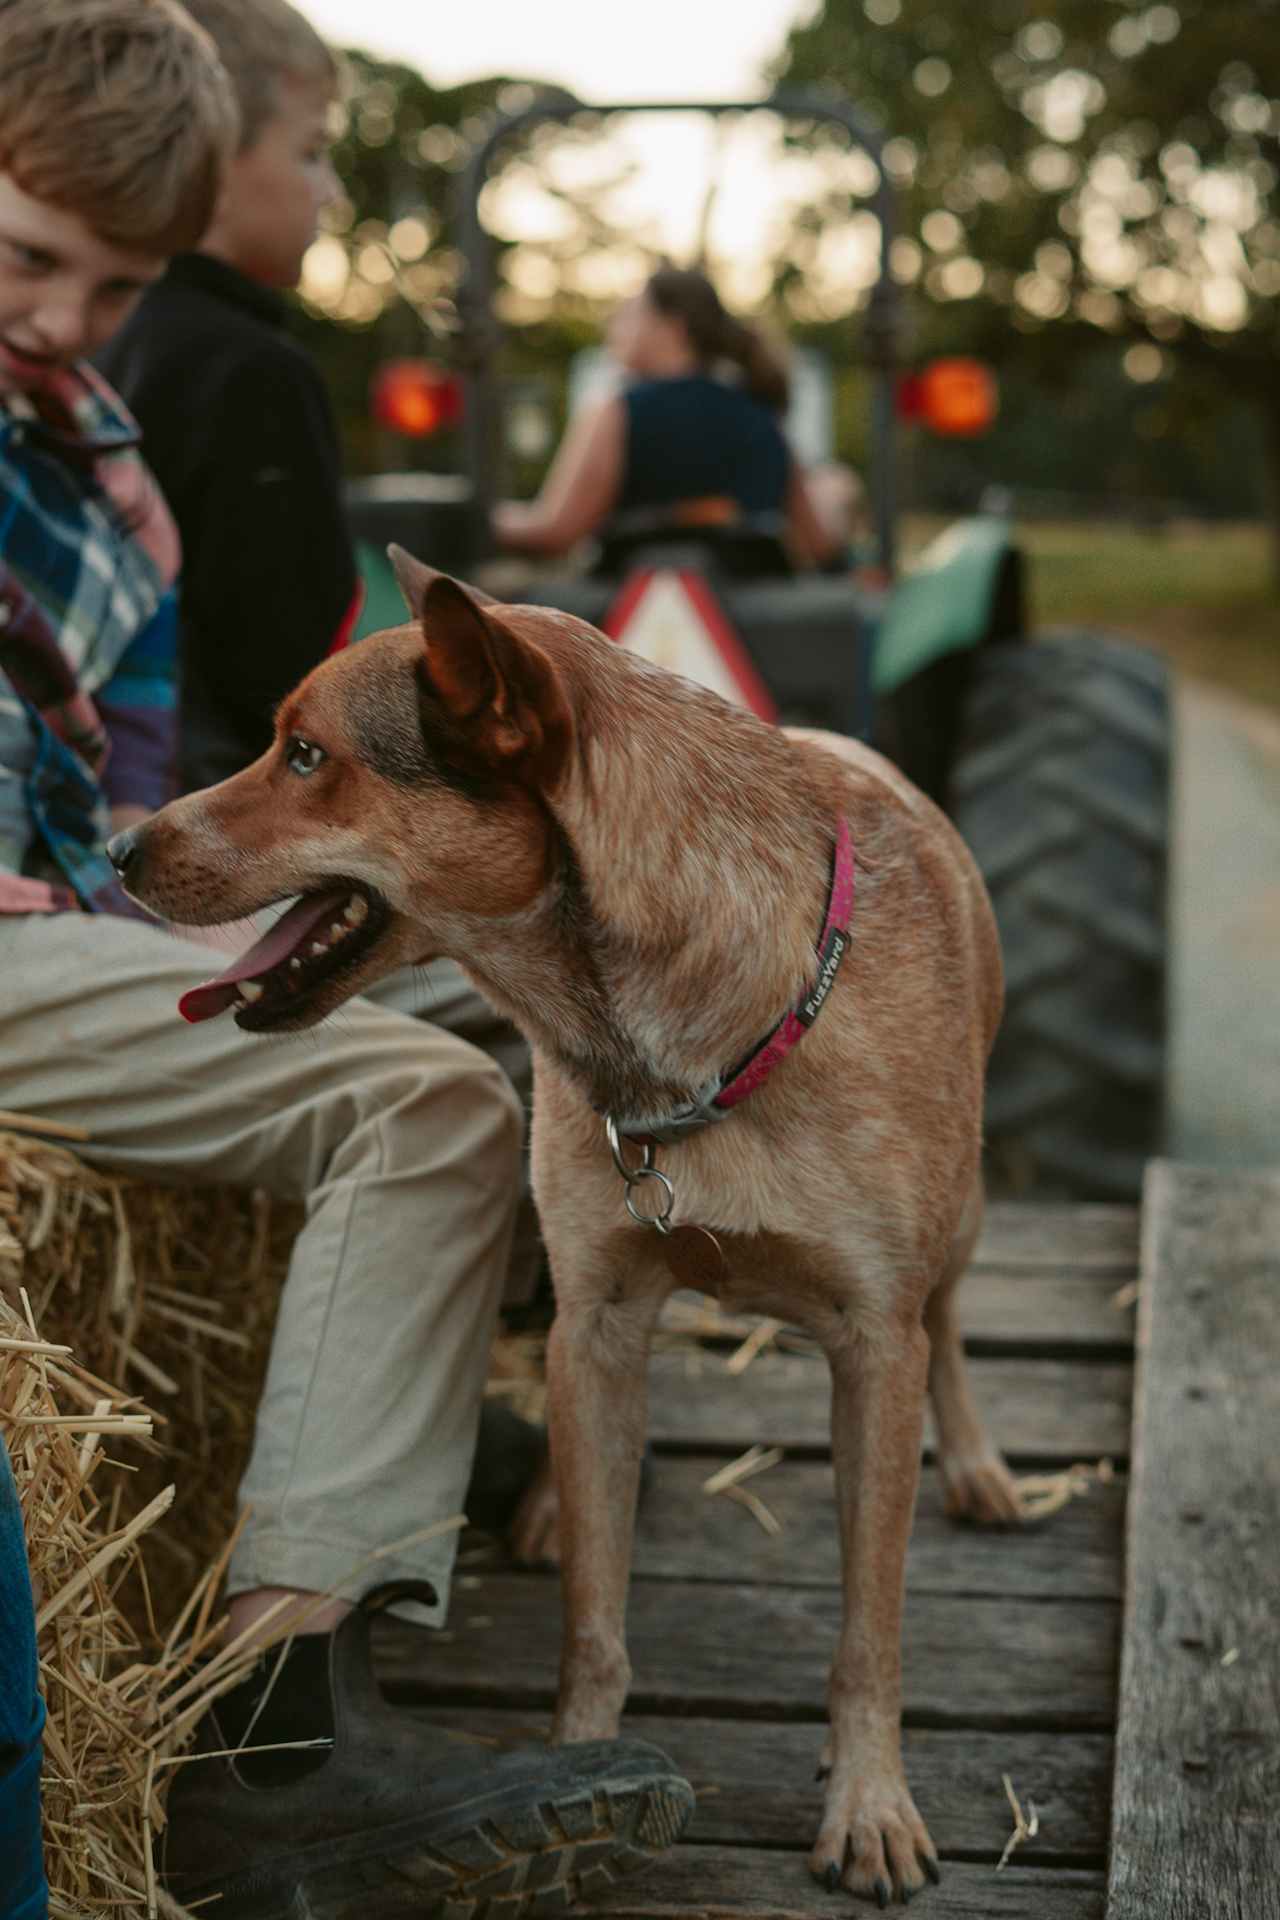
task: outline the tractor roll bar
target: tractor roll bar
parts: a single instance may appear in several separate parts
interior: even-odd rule
[[[872,455],[870,480],[879,564],[891,577],[895,561],[894,385],[901,303],[899,289],[890,272],[890,245],[894,232],[894,201],[882,159],[883,140],[848,101],[793,91],[749,102],[612,102],[598,107],[559,90],[538,97],[526,108],[500,116],[471,153],[460,182],[460,243],[466,272],[458,295],[462,356],[467,387],[464,429],[465,456],[473,490],[475,552],[479,556],[491,551],[490,515],[496,492],[500,406],[494,369],[497,332],[493,314],[493,247],[480,219],[480,199],[496,150],[515,133],[543,121],[566,121],[581,113],[699,112],[714,115],[767,111],[789,119],[816,119],[841,126],[876,164],[879,178],[871,203],[881,229],[880,272],[871,293],[863,331],[864,357],[872,369]]]

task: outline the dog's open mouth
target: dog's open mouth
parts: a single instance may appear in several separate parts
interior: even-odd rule
[[[364,957],[386,928],[391,911],[377,895],[355,883],[342,882],[323,891],[309,893],[292,905],[265,935],[219,974],[184,994],[178,1010],[189,1023],[203,1022],[234,1008],[237,1025],[255,1032],[295,1020],[322,985],[332,980]]]

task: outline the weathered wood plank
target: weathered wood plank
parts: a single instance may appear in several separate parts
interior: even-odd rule
[[[726,1497],[704,1495],[701,1484],[723,1462],[717,1457],[659,1456],[637,1526],[635,1566],[638,1575],[685,1580],[704,1579],[790,1586],[838,1585],[840,1577],[832,1469],[827,1462],[787,1461],[748,1482],[782,1526],[779,1534],[770,1536],[745,1507]],[[925,1469],[907,1566],[911,1591],[1037,1598],[1120,1598],[1124,1482],[1095,1487],[1040,1526],[1020,1532],[998,1533],[957,1525],[945,1517],[937,1474]]]
[[[1275,1466],[1280,1423],[1280,1174],[1215,1172],[1157,1163],[1148,1170],[1133,1481],[1128,1524],[1128,1584],[1108,1908],[1109,1920],[1198,1920],[1206,1913],[1247,1920],[1280,1915],[1280,1671],[1280,1479]]]
[[[1018,1848],[1018,1863],[1101,1867],[1107,1843],[1112,1741],[1106,1734],[908,1730],[903,1739],[908,1778],[942,1856],[996,1861],[1009,1835],[1012,1819],[1000,1776],[1008,1772],[1023,1803],[1033,1800],[1041,1821],[1038,1835]],[[692,1783],[699,1797],[688,1837],[700,1843],[794,1847],[804,1845],[818,1828],[823,1788],[813,1779],[823,1731],[813,1724],[727,1721],[628,1714],[623,1732],[660,1745]],[[440,1709],[420,1710],[420,1718],[459,1731],[459,1739],[477,1738],[500,1744],[540,1741],[547,1736],[547,1718],[483,1709]]]
[[[758,1443],[825,1451],[829,1441],[829,1384],[825,1360],[804,1354],[761,1353],[742,1374],[730,1374],[720,1353],[692,1350],[655,1352],[650,1365],[650,1436],[658,1445],[736,1450]],[[1060,1361],[1009,1359],[971,1362],[974,1389],[996,1443],[1013,1459],[1058,1462],[1126,1455],[1129,1437],[1132,1370],[1126,1361],[1079,1364]]]
[[[1096,1354],[1124,1357],[1133,1347],[1133,1309],[1115,1305],[1118,1292],[1137,1271],[1133,1269],[1057,1272],[1034,1266],[977,1269],[966,1276],[958,1296],[960,1321],[970,1348],[1010,1354],[1046,1354],[1050,1357]],[[719,1312],[715,1303],[693,1294],[677,1293],[667,1304],[660,1324],[663,1330],[687,1337],[690,1330],[730,1346],[746,1337],[758,1323],[760,1316]],[[796,1336],[788,1331],[786,1343],[794,1343]]]
[[[751,1920],[856,1920],[871,1909],[845,1895],[827,1894],[809,1875],[803,1853],[682,1845],[653,1865],[644,1876],[593,1900],[589,1912],[617,1920],[721,1920],[725,1916],[751,1916]],[[929,1890],[920,1912],[928,1920],[1100,1920],[1104,1910],[1102,1873],[1012,1867],[997,1875],[993,1866],[944,1864],[942,1886]]]
[[[1027,1602],[908,1594],[904,1632],[905,1713],[914,1724],[1105,1731],[1112,1724],[1120,1609],[1106,1602]],[[827,1675],[840,1617],[840,1595],[831,1590],[637,1580],[630,1593],[628,1638],[634,1671],[632,1710],[745,1718],[823,1718]],[[560,1633],[558,1593],[552,1580],[516,1574],[481,1575],[455,1596],[447,1632],[425,1632],[388,1620],[378,1629],[379,1673],[395,1689],[440,1700],[523,1708],[550,1704],[556,1684]]]
[[[1039,1205],[1015,1202],[989,1204],[973,1263],[974,1268],[1000,1266],[1039,1266],[1056,1272],[1094,1268],[1123,1270],[1137,1266],[1139,1246],[1139,1212],[1135,1207],[1104,1204]]]
[[[1116,1304],[1117,1295],[1131,1276],[1126,1272],[1087,1272],[1055,1276],[1030,1267],[973,1271],[964,1279],[957,1296],[958,1316],[969,1349],[992,1354],[1051,1350],[1065,1358],[1095,1354],[1122,1357],[1133,1348],[1134,1310]]]

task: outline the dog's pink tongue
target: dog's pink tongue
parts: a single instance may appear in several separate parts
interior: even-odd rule
[[[237,1000],[237,983],[264,974],[291,956],[318,924],[330,922],[341,910],[349,896],[349,888],[302,898],[259,940],[221,973],[184,994],[179,1002],[179,1013],[192,1024],[218,1016]]]

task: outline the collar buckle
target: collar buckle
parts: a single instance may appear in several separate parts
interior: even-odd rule
[[[674,1144],[725,1118],[728,1110],[716,1104],[723,1085],[718,1077],[701,1088],[691,1101],[681,1108],[657,1118],[626,1118],[613,1122],[621,1138],[640,1142],[649,1141],[663,1145]]]

